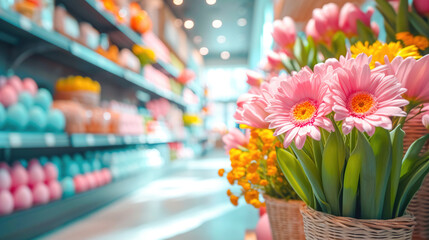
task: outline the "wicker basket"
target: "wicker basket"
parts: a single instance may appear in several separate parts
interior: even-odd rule
[[[429,240],[429,176],[427,176],[424,181],[420,189],[416,194],[410,203],[407,210],[415,216],[417,224],[413,234],[414,239],[425,239]],[[425,129],[422,123],[421,115],[420,115],[408,121],[403,128],[406,134],[404,140],[404,153],[413,142],[424,135],[429,133],[428,129]],[[423,146],[422,152],[426,152],[429,148],[429,141]]]
[[[389,220],[367,220],[344,217],[333,216],[322,212],[316,211],[308,207],[303,207],[301,210],[304,222],[304,226],[305,236],[307,240],[316,240],[339,239],[343,240],[352,239],[412,239],[412,234],[416,223],[412,215],[405,215],[401,217]]]
[[[407,209],[410,212],[415,216],[417,223],[413,234],[413,238],[418,239],[425,239],[425,240],[429,239],[429,174],[425,179],[420,189],[411,201]]]
[[[305,238],[303,226],[303,222],[302,217],[300,213],[300,209],[305,205],[302,201],[292,200],[286,201],[274,198],[264,195],[264,197],[266,204],[267,213],[269,218],[272,235],[274,240],[304,240]]]

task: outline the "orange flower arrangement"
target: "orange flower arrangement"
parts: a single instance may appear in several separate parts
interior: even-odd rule
[[[273,136],[273,131],[268,129],[259,129],[246,126],[241,126],[250,129],[251,135],[248,144],[242,148],[232,148],[229,152],[232,170],[226,173],[226,177],[228,181],[232,186],[236,185],[240,186],[241,190],[239,194],[233,194],[230,189],[226,190],[232,204],[238,206],[238,201],[242,196],[247,203],[257,208],[265,205],[259,194],[264,193],[270,196],[287,200],[292,199],[298,199],[298,197],[285,179],[277,164],[276,147],[282,147],[282,143]],[[218,174],[222,178],[225,173],[225,169],[219,169]]]

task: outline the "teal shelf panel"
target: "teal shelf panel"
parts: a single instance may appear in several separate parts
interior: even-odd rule
[[[74,134],[70,135],[70,142],[72,147],[91,147],[110,146],[114,146],[123,145],[124,143],[122,139],[122,137],[114,135],[109,135],[89,134]]]
[[[58,147],[64,147],[69,146],[69,139],[67,134],[63,133],[31,133],[9,132],[0,132],[0,148],[35,148]]]

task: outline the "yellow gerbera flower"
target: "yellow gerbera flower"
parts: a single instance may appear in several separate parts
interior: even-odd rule
[[[381,64],[385,64],[384,59],[386,55],[391,62],[395,57],[400,56],[404,58],[411,57],[418,59],[422,57],[418,52],[418,48],[414,45],[403,47],[400,42],[392,42],[388,44],[377,41],[371,45],[367,42],[363,43],[359,42],[352,46],[351,46],[350,50],[352,54],[352,57],[355,57],[361,53],[365,53],[368,56],[372,56],[372,60],[369,67],[373,68],[376,66],[376,62],[379,62]]]

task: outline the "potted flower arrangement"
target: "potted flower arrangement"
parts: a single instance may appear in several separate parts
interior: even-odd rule
[[[272,233],[273,239],[305,239],[304,235],[302,217],[300,213],[300,208],[305,204],[298,197],[286,180],[277,163],[276,148],[281,146],[281,142],[277,138],[273,136],[273,130],[256,128],[240,125],[247,130],[245,135],[239,129],[231,129],[229,133],[223,137],[226,149],[230,156],[232,170],[226,173],[226,177],[230,184],[239,186],[240,190],[235,193],[229,188],[227,193],[233,205],[238,205],[239,198],[243,197],[246,203],[250,204],[256,208],[266,207]],[[221,177],[225,175],[225,169],[219,169],[218,173]],[[261,197],[263,193],[263,201]]]

